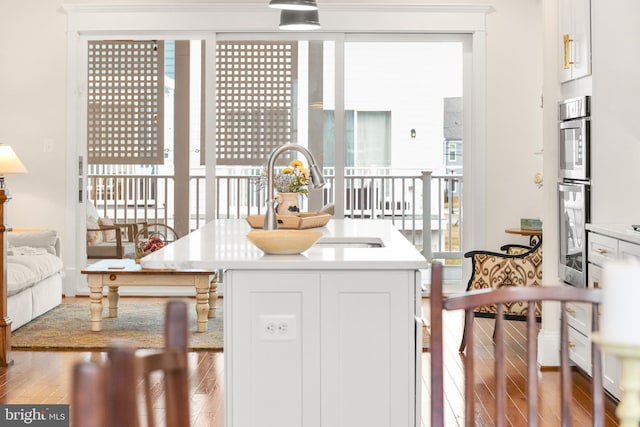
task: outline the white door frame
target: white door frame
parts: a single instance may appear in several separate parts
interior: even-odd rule
[[[86,288],[86,278],[79,273],[86,263],[86,232],[85,193],[87,167],[86,162],[86,118],[87,44],[88,40],[127,39],[141,39],[207,40],[207,49],[215,49],[216,35],[220,33],[278,33],[279,12],[263,3],[213,4],[63,4],[62,10],[68,17],[67,98],[67,126],[68,130],[67,157],[69,165],[78,165],[68,169],[66,209],[69,213],[65,226],[65,236],[76,236],[65,243],[66,249],[76,256],[68,258],[64,291],[66,295],[75,295],[77,290]],[[464,81],[463,114],[466,120],[463,126],[465,182],[463,196],[467,213],[462,237],[465,247],[483,247],[484,237],[483,232],[486,214],[483,201],[485,197],[486,91],[486,15],[493,10],[491,6],[479,4],[370,5],[333,3],[321,5],[320,16],[322,29],[313,33],[345,36],[351,34],[471,34],[471,42],[464,54]],[[215,150],[207,150],[206,185],[214,189]],[[215,146],[215,118],[208,114],[205,125],[205,139],[207,148]],[[215,83],[211,74],[207,74],[207,92],[206,108],[212,112],[215,108]],[[206,200],[207,220],[212,217],[214,210],[213,201]],[[207,67],[214,67],[214,55],[207,54]],[[80,156],[85,160],[79,165]]]

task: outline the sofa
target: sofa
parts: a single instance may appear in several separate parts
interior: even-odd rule
[[[60,241],[55,230],[38,230],[36,231],[14,231],[7,233],[7,263],[6,267],[7,275],[7,313],[12,322],[11,328],[13,331],[62,303],[62,287],[63,265],[60,255]]]

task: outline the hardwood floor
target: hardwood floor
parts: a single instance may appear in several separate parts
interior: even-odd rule
[[[444,326],[444,360],[445,408],[447,415],[445,419],[445,426],[464,426],[464,414],[463,389],[464,385],[463,368],[464,356],[458,352],[463,322],[463,311],[445,313]],[[526,426],[526,364],[524,359],[526,340],[524,332],[524,322],[511,321],[506,323],[505,333],[510,344],[505,350],[510,362],[507,368],[507,391],[510,398],[507,408],[507,426]],[[475,426],[494,426],[494,402],[492,397],[493,381],[493,345],[492,340],[494,319],[476,318],[475,336],[476,378],[476,407]],[[546,368],[539,371],[539,426],[560,426],[561,402],[567,397],[562,395],[560,389],[560,374],[556,368]],[[574,384],[573,393],[573,426],[591,426],[591,404],[590,381],[587,376],[576,369],[572,375]],[[423,354],[422,395],[423,426],[428,426],[429,403],[429,372],[423,372],[428,370],[430,360],[428,354]],[[613,399],[605,397],[605,426],[617,426],[618,422],[615,413],[616,404]],[[427,313],[428,307],[423,301],[423,311]]]
[[[19,404],[68,404],[70,399],[71,372],[74,364],[81,360],[100,360],[106,358],[103,352],[44,352],[12,351],[14,365],[8,368],[0,368],[0,403]],[[192,427],[223,427],[223,378],[224,362],[222,353],[197,352],[189,354],[191,394]],[[446,320],[445,358],[446,406],[448,410],[447,426],[464,426],[464,415],[462,397],[462,372],[461,357],[457,351],[462,323],[461,313],[452,313]],[[508,333],[514,338],[513,353],[509,387],[512,398],[509,409],[509,425],[516,426],[524,425],[525,402],[519,390],[525,385],[521,374],[525,368],[524,362],[518,355],[519,348],[524,341],[518,327],[520,322],[508,322],[510,326]],[[540,426],[558,426],[561,397],[558,384],[558,372],[551,370],[545,370],[540,373],[541,382],[540,405]],[[574,399],[577,403],[574,418],[576,427],[589,425],[588,382],[582,374],[575,373],[577,384],[574,389]],[[479,323],[476,353],[478,357],[489,356],[492,330],[491,319],[476,319]],[[423,353],[422,394],[423,426],[429,426],[429,353]],[[490,420],[492,409],[490,404],[477,405],[476,426],[493,426]],[[478,370],[477,393],[483,397],[484,402],[490,394],[491,384],[485,382],[481,375],[484,369],[490,369],[488,360],[487,365]],[[608,398],[606,416],[606,426],[618,426],[614,413],[615,403]],[[162,392],[156,389],[158,405],[162,405]],[[424,300],[425,308],[429,300]]]

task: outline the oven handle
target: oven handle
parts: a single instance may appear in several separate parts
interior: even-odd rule
[[[559,124],[560,129],[582,128],[584,128],[585,127],[587,122],[591,120],[588,116],[583,118],[575,119],[573,120],[560,122],[560,126]]]

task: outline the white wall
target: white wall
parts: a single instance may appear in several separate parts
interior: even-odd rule
[[[64,205],[67,194],[65,180],[66,160],[66,49],[65,16],[57,12],[61,2],[41,0],[1,2],[0,10],[0,141],[12,146],[28,170],[29,174],[6,177],[7,186],[13,197],[7,207],[8,212],[7,225],[13,227],[48,227],[64,232],[65,222]],[[45,141],[52,141],[53,152],[44,152]]]
[[[488,248],[496,249],[506,241],[514,241],[514,237],[504,235],[504,227],[519,227],[520,218],[542,218],[542,191],[532,182],[536,172],[542,172],[542,157],[540,153],[543,147],[541,98],[542,94],[542,14],[540,1],[524,0],[498,0],[492,2],[496,11],[488,16],[487,57],[487,201],[486,239]]]
[[[60,0],[4,0],[0,6],[0,26],[2,61],[0,72],[0,139],[12,144],[30,171],[29,175],[8,177],[8,185],[15,197],[9,205],[10,225],[17,227],[46,227],[58,229],[64,243],[74,238],[75,224],[66,224],[65,200],[77,198],[75,182],[66,182],[66,170],[78,166],[65,164],[67,146],[66,83],[66,16],[58,11],[64,2]],[[534,154],[542,148],[542,119],[540,107],[542,84],[542,24],[540,0],[504,0],[445,2],[403,0],[397,3],[463,3],[491,4],[495,9],[487,18],[487,147],[486,160],[487,218],[483,226],[488,248],[497,249],[502,243],[518,240],[504,233],[504,228],[518,225],[520,217],[540,217],[542,210],[542,194],[532,182],[533,175],[542,169],[542,157]],[[43,153],[44,141],[50,138],[54,140],[54,152]],[[394,3],[387,1],[353,1],[349,3]],[[344,3],[340,0],[321,0],[318,4],[329,3]],[[85,0],[67,3],[105,3]],[[210,1],[202,3],[228,3],[228,1]],[[149,0],[135,3],[154,3]]]

